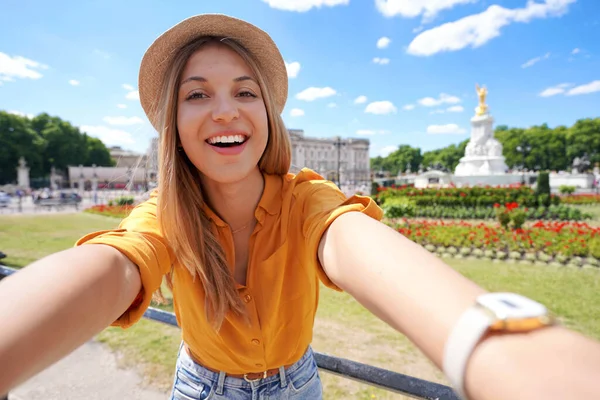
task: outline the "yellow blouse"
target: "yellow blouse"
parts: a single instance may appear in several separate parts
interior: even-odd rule
[[[109,245],[121,251],[139,267],[142,282],[141,301],[133,304],[113,325],[127,328],[140,319],[150,303],[152,294],[160,286],[163,276],[173,267],[173,299],[174,311],[185,341],[194,357],[207,367],[233,374],[259,372],[296,362],[304,353],[312,340],[313,325],[319,297],[319,280],[329,287],[340,291],[327,277],[319,262],[317,252],[322,235],[335,218],[344,213],[354,211],[364,213],[378,220],[382,219],[383,212],[370,197],[356,195],[348,198],[333,184],[309,169],[304,169],[296,175],[290,173],[285,176],[264,175],[266,185],[255,213],[257,223],[254,233],[254,243],[250,250],[246,286],[238,285],[238,291],[246,305],[251,324],[247,325],[241,318],[229,313],[217,334],[206,319],[204,304],[204,290],[198,278],[194,282],[186,268],[180,265],[158,227],[156,215],[157,203],[156,192],[146,201],[139,205],[120,224],[118,229],[91,233],[80,239],[76,245],[99,243]],[[230,227],[207,207],[208,213],[217,230],[220,241],[233,272],[234,248]]]

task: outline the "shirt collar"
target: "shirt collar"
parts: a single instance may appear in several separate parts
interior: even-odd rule
[[[282,198],[282,192],[283,180],[281,176],[263,173],[264,185],[263,191],[257,207],[255,211],[255,216],[258,222],[262,225],[266,214],[273,215],[277,214],[281,208]],[[203,209],[209,218],[219,227],[226,227],[227,225],[205,202]]]

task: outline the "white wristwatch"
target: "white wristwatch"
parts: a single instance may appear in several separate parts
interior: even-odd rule
[[[445,345],[443,364],[443,370],[456,392],[461,398],[466,399],[464,388],[464,376],[467,363],[474,349],[484,335],[491,331],[512,333],[529,331],[553,324],[555,320],[548,312],[545,306],[524,296],[512,293],[486,293],[477,298],[475,304],[465,311],[454,326]]]

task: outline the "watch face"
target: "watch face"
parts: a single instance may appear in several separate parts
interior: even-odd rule
[[[548,313],[545,306],[524,296],[512,293],[489,293],[481,296],[477,299],[478,303],[495,314],[498,319],[526,319],[544,316]]]

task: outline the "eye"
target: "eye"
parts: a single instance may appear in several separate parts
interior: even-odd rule
[[[203,93],[199,91],[194,91],[196,92],[193,92],[186,97],[186,100],[190,100],[197,99],[206,98],[207,96]]]
[[[256,98],[257,96],[253,93],[249,91],[243,91],[239,93],[240,98],[241,97],[247,97]]]

